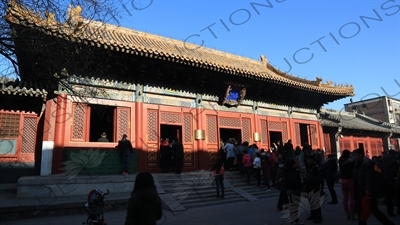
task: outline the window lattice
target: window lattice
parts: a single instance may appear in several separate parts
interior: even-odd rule
[[[301,139],[300,124],[299,123],[295,123],[295,133],[296,143],[297,145],[301,145],[302,143],[301,144]]]
[[[72,134],[72,138],[75,139],[84,139],[84,131],[85,123],[86,111],[88,106],[83,104],[74,104],[73,111],[73,117]]]
[[[315,124],[311,124],[310,126],[311,138],[311,144],[314,145],[318,145],[318,138],[316,126]]]
[[[122,135],[125,134],[130,135],[130,125],[129,127],[130,122],[130,118],[129,113],[130,115],[130,109],[118,109],[118,117],[117,115],[118,121],[118,129],[117,138],[122,138]]]
[[[192,142],[192,115],[190,114],[185,114],[184,117],[184,142]]]
[[[182,123],[182,114],[180,113],[161,112],[161,117],[160,119],[162,123]]]
[[[281,131],[281,122],[269,121],[268,122],[268,126],[269,130]]]
[[[36,134],[36,118],[32,118],[26,117],[28,118],[24,118],[23,124],[22,143],[22,153],[33,153],[35,152]]]
[[[217,120],[216,116],[207,116],[207,139],[209,143],[217,143]]]
[[[157,134],[157,115],[158,115],[157,111],[148,111],[148,141],[158,141]]]
[[[242,119],[242,129],[243,135],[242,133],[243,140],[241,141],[250,141],[251,137],[251,126],[250,128],[251,120],[249,119]]]
[[[240,120],[239,118],[234,118],[220,117],[219,120],[219,125],[225,127],[239,127],[240,129],[241,125]]]
[[[263,120],[261,122],[261,131],[262,143],[264,144],[268,144],[268,134],[267,125],[267,121]]]
[[[282,138],[284,143],[286,143],[289,139],[288,133],[287,122],[282,122],[281,124]]]
[[[20,118],[20,114],[4,113],[0,113],[0,138],[18,138],[19,132],[19,126]]]

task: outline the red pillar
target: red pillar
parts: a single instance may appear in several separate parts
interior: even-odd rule
[[[135,147],[137,151],[138,149],[138,167],[139,171],[143,170],[146,166],[140,162],[145,162],[145,155],[146,155],[144,151],[144,142],[146,142],[146,136],[144,132],[143,121],[143,102],[139,101],[135,102]]]
[[[57,100],[55,124],[54,139],[53,159],[52,166],[52,173],[57,174],[62,172],[60,169],[62,165],[61,165],[63,161],[63,157],[64,137],[66,124],[67,106],[67,100],[68,102],[67,94],[61,94],[57,96]]]

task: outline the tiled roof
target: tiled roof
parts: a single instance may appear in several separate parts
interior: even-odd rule
[[[40,87],[35,82],[27,81],[20,81],[19,79],[1,78],[0,79],[0,93],[3,94],[13,95],[39,97],[46,98],[48,92],[44,89]]]
[[[329,127],[342,127],[348,129],[362,130],[369,131],[375,131],[379,132],[390,133],[390,132],[400,134],[400,127],[396,125],[383,122],[367,116],[360,114],[341,111],[337,111],[322,109],[320,113],[321,125]]]
[[[321,79],[318,78],[314,81],[298,78],[287,74],[277,69],[270,65],[265,57],[261,55],[261,61],[251,59],[207,48],[160,36],[128,29],[98,22],[85,20],[80,16],[81,8],[69,8],[69,18],[66,23],[61,23],[54,20],[54,15],[48,13],[46,18],[43,18],[38,14],[15,3],[9,3],[8,13],[5,17],[10,24],[17,24],[38,29],[47,34],[62,38],[72,42],[83,43],[89,45],[140,56],[153,58],[202,68],[258,80],[266,82],[270,82],[312,92],[341,97],[345,97],[354,95],[354,88],[350,85],[334,85],[330,82],[323,83]]]

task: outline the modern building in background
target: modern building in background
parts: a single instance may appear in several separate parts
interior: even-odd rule
[[[384,122],[400,125],[400,100],[393,98],[385,96],[380,96],[382,97],[373,98],[345,104],[345,111],[350,112],[354,112],[367,115],[368,116]]]

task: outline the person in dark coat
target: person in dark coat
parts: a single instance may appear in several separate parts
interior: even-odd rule
[[[160,162],[161,168],[163,173],[168,173],[172,163],[172,149],[169,144],[167,140],[163,140],[161,143],[160,148]]]
[[[142,172],[137,174],[135,181],[134,188],[129,199],[126,218],[125,225],[156,225],[158,220],[162,219],[162,211],[161,200],[157,192],[153,177],[150,173],[146,172]]]
[[[383,212],[379,210],[378,205],[378,201],[376,196],[377,190],[376,185],[379,185],[375,182],[374,169],[374,163],[370,159],[366,157],[363,149],[357,149],[353,151],[355,158],[355,163],[354,174],[353,176],[355,193],[357,214],[362,215],[363,211],[369,209],[365,209],[361,204],[363,197],[369,197],[371,202],[370,209],[371,213],[384,225],[395,225]],[[359,225],[366,225],[368,221],[362,221],[359,215]]]
[[[107,136],[105,132],[104,131],[101,135],[101,137],[96,141],[99,142],[108,142],[110,141],[106,138]]]
[[[314,198],[318,198],[318,202],[316,206],[313,203],[313,207],[311,210],[310,217],[307,218],[307,220],[313,220],[314,223],[322,223],[321,207],[319,203],[320,195],[320,176],[319,167],[316,162],[316,156],[314,155],[310,155],[307,159],[307,163],[309,164],[310,168],[304,181],[304,186],[303,191],[306,192],[309,199],[310,204],[314,202]]]
[[[289,139],[287,143],[285,143],[284,148],[284,158],[285,162],[290,161],[292,159],[294,159],[294,148],[291,140]]]
[[[298,217],[299,215],[298,211],[299,212],[301,193],[303,186],[301,175],[301,167],[299,163],[297,163],[295,159],[293,159],[285,163],[285,165],[283,175],[283,180],[286,184],[287,189],[287,193],[290,197],[289,198],[291,206],[290,209],[290,217],[294,224],[305,224],[301,222],[300,222]]]
[[[175,166],[175,174],[181,174],[183,164],[184,148],[181,142],[179,142],[178,138],[174,138],[174,143],[173,141],[172,148],[173,154]]]
[[[128,175],[129,169],[129,165],[131,157],[133,152],[133,148],[131,142],[127,139],[127,135],[125,134],[123,134],[122,138],[118,143],[117,147],[120,153],[122,158],[123,170],[123,175]]]
[[[337,196],[334,186],[338,170],[338,162],[337,158],[335,154],[329,154],[327,162],[323,165],[321,169],[326,180],[327,185],[331,196],[331,202],[328,202],[328,204],[338,204]]]
[[[289,202],[288,196],[287,193],[287,187],[284,177],[284,168],[285,166],[283,158],[282,160],[282,155],[279,155],[279,161],[276,179],[276,184],[278,190],[279,188],[280,193],[277,204],[277,207],[278,211],[282,211],[286,206]]]
[[[394,202],[395,198],[394,194],[396,193],[396,179],[399,168],[399,164],[397,162],[395,150],[389,150],[388,154],[385,154],[382,158],[382,174],[384,179],[383,180],[384,182],[383,187],[385,187],[385,190],[384,190],[387,207],[387,214],[390,216],[395,216],[394,211]],[[399,207],[400,209],[400,206],[397,206],[398,210],[398,212],[400,212]]]
[[[353,220],[355,217],[355,212],[354,183],[353,178],[354,164],[355,164],[354,160],[351,156],[351,152],[350,151],[346,149],[347,150],[343,150],[341,157],[339,159],[340,176],[341,180],[341,186],[343,198],[343,208],[345,212],[347,221],[348,220]]]
[[[219,158],[215,165],[210,169],[215,172],[214,175],[216,186],[216,196],[217,198],[221,197],[221,199],[224,199],[224,190],[225,192],[224,183],[224,175],[220,173],[221,169],[224,165],[222,158]],[[220,189],[221,191],[221,196],[220,193]]]

